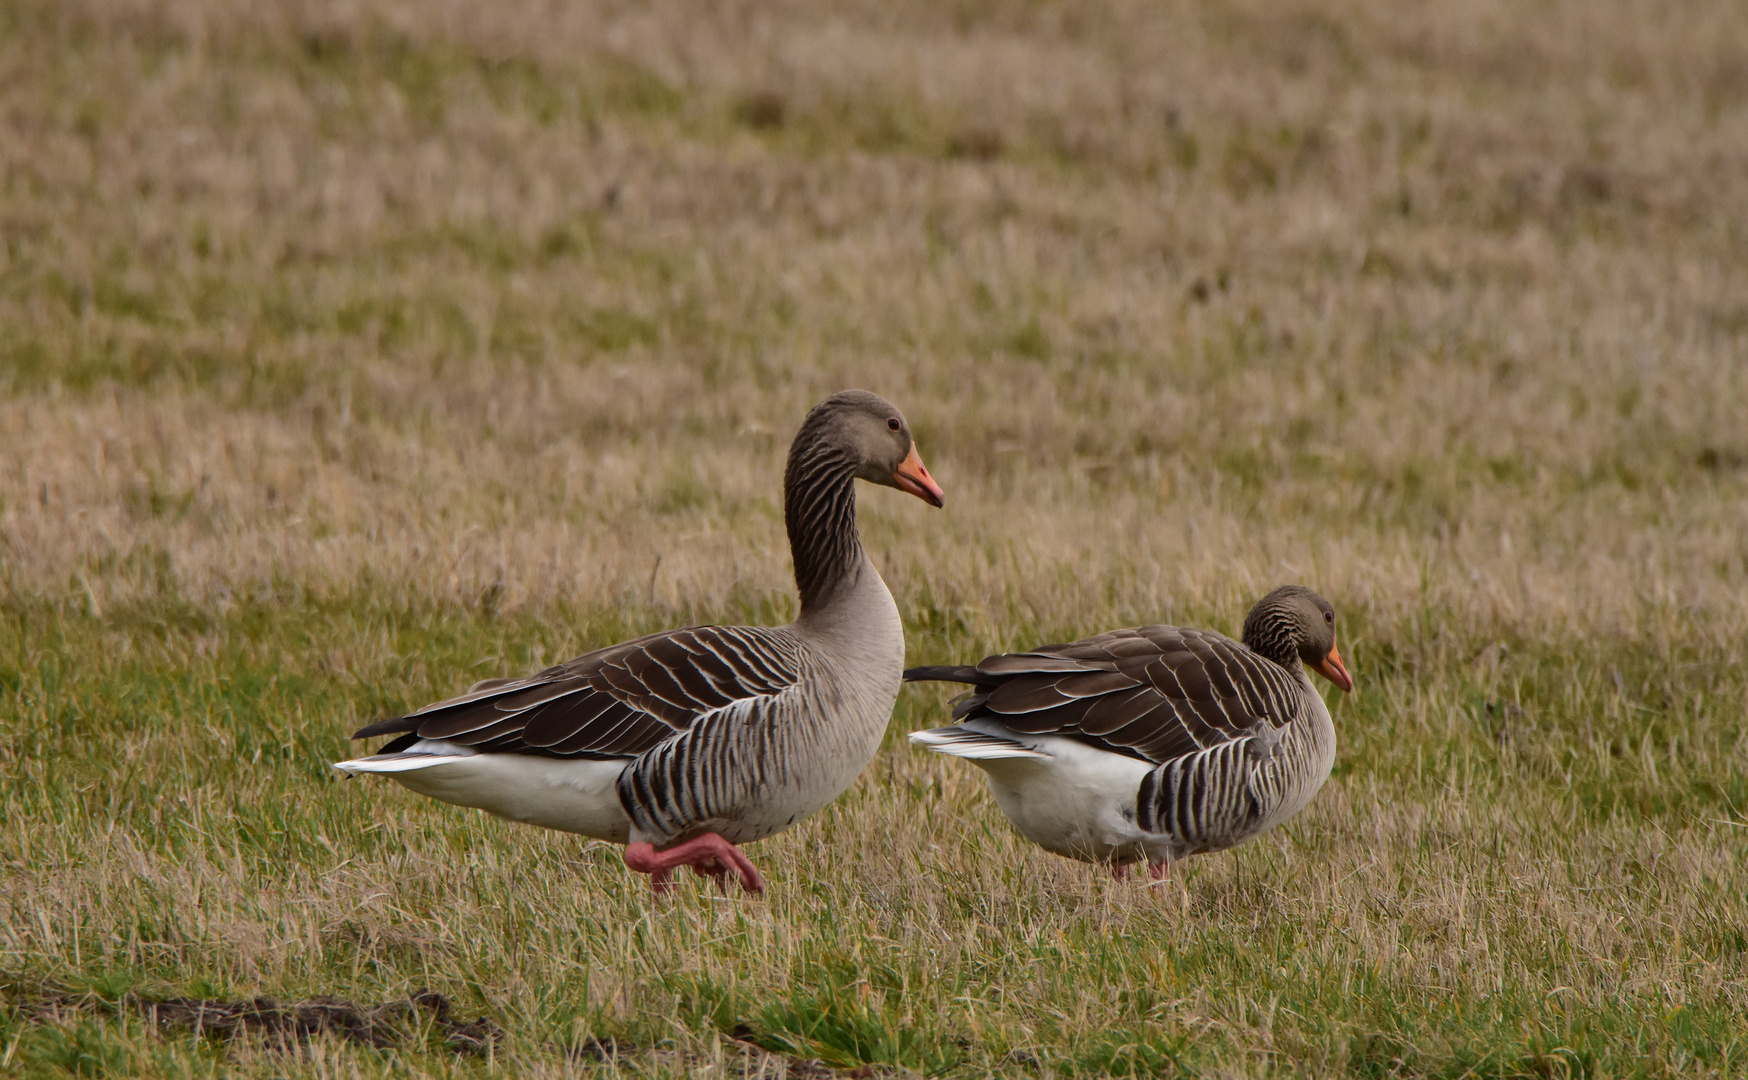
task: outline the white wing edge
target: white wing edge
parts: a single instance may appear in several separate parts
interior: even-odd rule
[[[478,752],[468,747],[439,740],[422,740],[406,751],[390,754],[379,754],[335,763],[331,766],[341,772],[353,775],[368,773],[390,774],[418,770],[477,756]]]
[[[974,760],[1017,758],[1048,759],[1051,755],[1033,750],[1015,741],[955,726],[914,732],[908,736],[911,741],[938,753]]]

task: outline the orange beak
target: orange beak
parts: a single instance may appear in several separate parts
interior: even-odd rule
[[[1344,692],[1351,692],[1354,682],[1346,669],[1336,648],[1332,646],[1326,657],[1315,666],[1316,670]]]
[[[932,478],[920,457],[913,440],[909,453],[892,475],[894,486],[915,496],[937,508],[943,506],[944,492]]]

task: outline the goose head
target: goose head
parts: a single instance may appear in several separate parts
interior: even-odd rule
[[[1333,605],[1315,592],[1302,586],[1290,585],[1278,588],[1257,602],[1246,617],[1243,629],[1243,644],[1261,655],[1289,667],[1300,660],[1345,692],[1351,691],[1353,682],[1337,650]]]
[[[942,507],[944,493],[922,462],[910,430],[901,412],[884,398],[864,390],[846,390],[824,400],[810,412],[796,438],[796,451],[810,443],[814,453],[824,453],[848,463],[857,478],[910,493],[932,506]]]

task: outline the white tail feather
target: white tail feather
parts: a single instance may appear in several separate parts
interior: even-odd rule
[[[1011,758],[1027,758],[1044,759],[1052,756],[1032,749],[1016,741],[986,734],[961,727],[949,727],[914,732],[909,735],[910,740],[939,753],[974,760],[985,760]]]
[[[334,763],[332,767],[347,774],[380,773],[384,774],[406,772],[464,760],[472,755],[414,753],[395,753],[397,754],[376,755]]]

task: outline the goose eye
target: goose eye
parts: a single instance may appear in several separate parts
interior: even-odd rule
[[[896,418],[888,418],[887,425],[889,429],[895,432],[900,431],[902,426],[900,420]]]
[[[1332,624],[1333,624],[1333,613],[1326,610],[1323,614],[1326,622]]]

